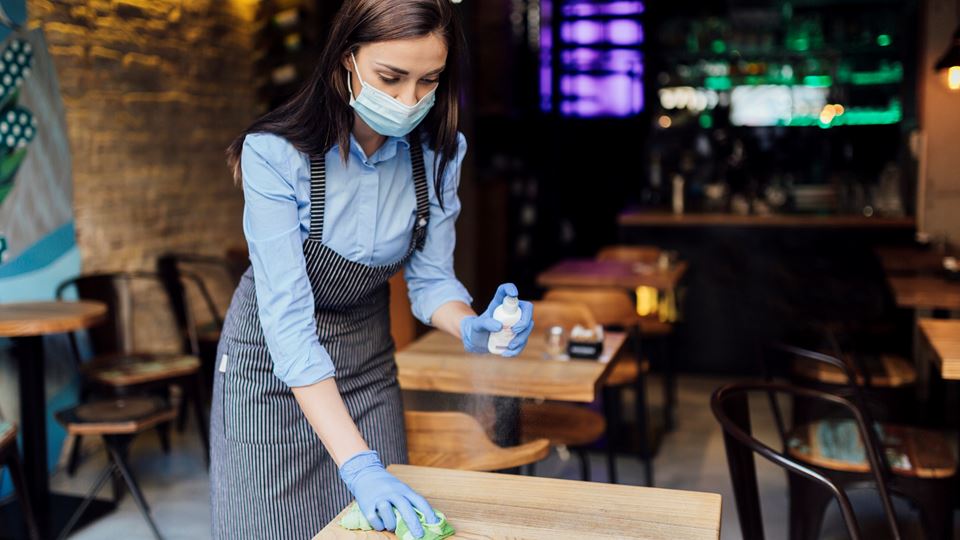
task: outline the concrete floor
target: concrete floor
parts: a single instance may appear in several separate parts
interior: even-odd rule
[[[709,395],[725,380],[703,377],[683,377],[680,382],[677,428],[665,437],[655,462],[656,486],[664,488],[714,492],[723,495],[722,540],[733,540],[741,537],[731,485],[729,480],[721,432],[709,409]],[[175,436],[172,453],[164,457],[154,434],[148,432],[138,439],[131,450],[131,465],[141,484],[161,532],[166,539],[201,539],[210,537],[208,479],[198,438],[190,424],[183,436]],[[783,471],[761,460],[757,462],[767,539],[786,539],[787,508],[786,483]],[[72,538],[81,540],[150,538],[150,534],[131,497],[126,496],[116,512],[76,533]],[[88,488],[105,463],[105,453],[96,451],[86,459],[74,479],[61,472],[54,477],[54,485],[59,490],[80,494]],[[854,500],[862,524],[872,539],[886,538],[881,528],[874,527],[882,518],[876,498],[868,492],[857,495]],[[575,459],[564,460],[555,452],[537,467],[537,476],[579,479],[579,465]],[[762,438],[774,443],[775,433],[766,402],[758,399],[751,406],[756,429]],[[639,485],[643,480],[642,468],[637,460],[623,455],[618,461],[620,483]],[[847,538],[835,508],[828,512],[822,538]],[[604,481],[606,476],[605,460],[601,454],[592,455],[592,476],[595,481]],[[655,379],[649,383],[653,402],[659,401],[660,384]],[[905,506],[902,511],[909,519],[911,512]],[[109,487],[101,496],[108,497]]]

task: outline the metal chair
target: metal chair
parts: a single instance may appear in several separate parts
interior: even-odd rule
[[[80,298],[98,300],[108,305],[109,318],[107,322],[87,330],[95,356],[87,361],[82,361],[76,335],[70,334],[76,362],[85,382],[81,388],[81,402],[94,395],[123,396],[139,393],[158,393],[166,397],[171,385],[179,385],[183,390],[180,415],[182,429],[189,405],[192,401],[198,431],[204,450],[204,459],[209,463],[209,449],[204,400],[206,392],[200,367],[195,327],[190,317],[187,325],[179,328],[186,353],[157,353],[137,351],[134,342],[134,284],[151,284],[160,288],[164,282],[159,274],[150,272],[126,272],[86,275],[64,281],[57,289],[57,297],[62,298],[70,288],[75,289]],[[79,459],[80,439],[78,435],[68,466],[68,473],[73,475]],[[158,431],[164,451],[169,450],[168,424],[161,424]]]
[[[829,355],[784,344],[775,344],[768,349],[777,355],[765,355],[763,366],[766,379],[770,382],[777,368],[797,361],[829,366],[846,377],[846,384],[836,385],[834,393],[816,389],[809,390],[836,396],[854,403],[867,425],[875,427],[868,431],[864,453],[875,453],[877,464],[859,457],[860,450],[844,440],[850,426],[803,395],[794,398],[794,408],[821,410],[821,418],[796,422],[788,429],[778,402],[770,400],[781,442],[788,453],[844,488],[859,487],[876,474],[889,492],[899,495],[919,508],[926,537],[932,539],[944,539],[952,537],[954,484],[958,462],[951,442],[957,435],[906,425],[876,422],[868,395],[858,383],[858,373],[851,363]],[[811,489],[792,489],[791,504],[791,521],[820,523],[826,504],[822,495]],[[856,451],[855,459],[849,456],[851,448]],[[802,529],[802,524],[795,524],[795,528]]]
[[[862,536],[855,513],[842,484],[819,468],[802,462],[786,452],[773,449],[752,435],[748,398],[750,393],[766,393],[772,403],[776,403],[778,393],[826,401],[844,409],[856,424],[859,435],[866,449],[866,456],[870,464],[870,474],[864,476],[861,486],[872,484],[876,488],[884,510],[887,525],[894,538],[899,540],[901,536],[887,485],[880,472],[882,459],[872,441],[871,432],[861,410],[847,399],[821,391],[773,383],[738,383],[724,386],[715,391],[711,398],[711,410],[723,429],[729,472],[733,485],[742,535],[745,540],[763,540],[764,535],[754,453],[787,471],[790,488],[790,539],[795,540],[802,538],[815,538],[819,531],[824,505],[832,499],[837,501],[851,540],[860,540]],[[817,494],[817,501],[825,501],[816,508],[805,508],[794,498],[801,493]]]
[[[209,269],[215,270],[215,278],[232,291],[238,283],[246,267],[237,252],[229,252],[227,257],[221,257],[193,254],[171,253],[160,256],[157,260],[157,273],[161,278],[177,323],[183,336],[187,338],[189,325],[193,324],[194,318],[189,311],[188,289],[195,290],[209,319],[206,324],[197,326],[196,332],[198,354],[203,365],[203,372],[208,378],[208,383],[212,381],[216,361],[215,357],[225,316],[221,311],[211,294]],[[190,343],[185,340],[184,347],[189,347]]]
[[[0,472],[4,466],[10,471],[15,493],[17,497],[27,530],[28,537],[32,540],[39,540],[40,536],[37,518],[31,505],[25,475],[16,444],[17,431],[15,425],[0,419]]]

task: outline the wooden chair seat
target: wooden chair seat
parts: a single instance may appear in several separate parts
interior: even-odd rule
[[[542,460],[549,454],[550,444],[547,439],[537,439],[518,446],[507,448],[500,447],[490,440],[479,422],[468,414],[451,411],[438,412],[406,411],[405,416],[409,461],[413,465],[476,471],[492,471],[518,467]]]
[[[919,478],[947,478],[953,476],[957,469],[957,459],[951,442],[956,436],[937,431],[901,425],[882,424],[880,430],[883,452],[892,471],[897,475]],[[798,426],[789,435],[789,453],[794,457],[818,467],[844,472],[867,473],[870,469],[854,420],[823,420]]]
[[[200,370],[200,360],[196,356],[179,354],[144,354],[121,354],[98,357],[83,365],[81,371],[85,377],[100,384],[119,387],[143,384],[193,375]]]
[[[0,420],[0,450],[4,449],[15,442],[17,433],[16,427],[11,423],[6,421]]]
[[[176,410],[168,405],[164,400],[152,397],[132,397],[128,398],[96,401],[76,406],[56,413],[56,418],[66,429],[70,435],[127,435],[139,433],[176,418]]]
[[[917,379],[917,372],[912,362],[905,358],[897,355],[873,355],[863,357],[860,362],[868,371],[870,378],[870,386],[880,388],[897,388],[915,383]],[[837,367],[828,364],[797,360],[792,363],[791,370],[794,375],[801,378],[826,384],[837,385],[844,385],[848,384],[847,376]],[[857,384],[862,385],[866,384],[862,373],[857,373]]]
[[[551,445],[582,446],[592,443],[599,439],[605,432],[606,424],[604,417],[600,414],[584,407],[564,403],[546,402],[541,404],[531,403],[522,403],[521,408],[521,435],[524,440],[545,439],[549,440]]]
[[[650,366],[648,360],[639,361],[629,351],[621,351],[620,356],[613,366],[604,382],[604,386],[622,386],[634,383],[641,374],[647,374],[650,370]]]

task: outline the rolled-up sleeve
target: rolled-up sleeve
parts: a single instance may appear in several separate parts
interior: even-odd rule
[[[315,326],[312,288],[306,272],[293,166],[299,155],[290,144],[278,136],[266,134],[252,134],[245,138],[241,159],[244,199],[243,228],[249,248],[254,274],[260,321],[274,365],[274,374],[290,387],[306,386],[334,376],[334,367],[330,356],[319,342]]]
[[[448,164],[442,186],[444,209],[441,209],[435,193],[431,192],[430,205],[430,219],[425,243],[422,251],[415,251],[405,269],[405,278],[407,282],[412,311],[415,317],[424,323],[429,325],[435,311],[443,304],[454,301],[461,301],[469,305],[473,301],[467,290],[455,276],[453,266],[456,241],[455,225],[461,209],[461,205],[457,193],[459,185],[462,162],[466,152],[466,141],[463,135],[459,133],[457,157]]]

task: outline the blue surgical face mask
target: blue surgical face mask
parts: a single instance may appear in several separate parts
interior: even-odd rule
[[[368,124],[373,130],[382,135],[401,137],[406,135],[410,132],[422,121],[434,104],[436,88],[432,90],[413,106],[406,105],[382,91],[364,82],[360,76],[358,66],[353,54],[351,53],[357,77],[361,85],[361,92],[354,98],[350,78],[348,72],[348,87],[350,91],[350,103],[362,120]]]

